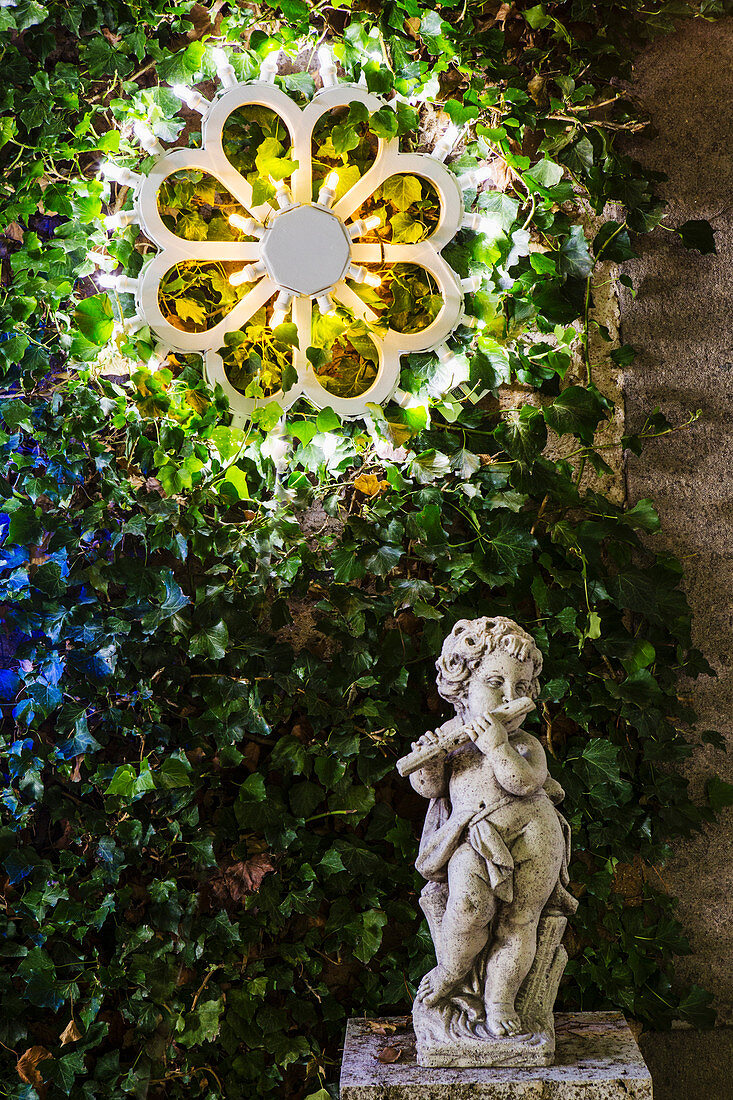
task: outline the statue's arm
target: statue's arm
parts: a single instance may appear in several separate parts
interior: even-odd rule
[[[429,799],[447,796],[448,792],[445,758],[443,753],[437,758],[411,774],[409,780],[414,789],[422,796]],[[438,732],[429,731],[411,745],[413,750],[436,742],[438,738]]]
[[[514,795],[525,796],[533,793],[542,788],[547,778],[548,773],[545,752],[537,739],[528,735],[521,743],[526,750],[526,754],[520,753],[514,745],[508,741],[495,747],[490,754],[496,780],[503,789]]]

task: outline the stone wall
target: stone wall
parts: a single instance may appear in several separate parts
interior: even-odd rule
[[[660,191],[670,204],[669,224],[675,226],[694,218],[705,218],[714,226],[718,256],[686,251],[677,238],[660,227],[643,244],[641,257],[625,268],[633,278],[638,296],[621,295],[621,337],[637,349],[637,359],[625,378],[627,430],[639,430],[648,411],[657,406],[675,423],[699,408],[702,415],[693,428],[649,444],[640,458],[628,457],[627,491],[630,502],[649,495],[658,505],[663,526],[661,542],[684,561],[687,593],[694,612],[694,639],[718,673],[717,679],[703,678],[687,687],[700,714],[700,729],[717,728],[729,741],[728,756],[706,745],[697,749],[686,770],[693,794],[702,798],[706,780],[712,772],[733,783],[733,180],[733,17],[717,22],[685,21],[676,34],[659,40],[636,60],[633,88],[651,118],[652,128],[628,147],[630,153],[649,167],[668,173]],[[665,880],[680,900],[679,915],[691,935],[693,952],[678,965],[681,976],[714,991],[721,1024],[733,1024],[733,807],[723,811],[720,823],[689,842],[679,844]],[[680,1030],[669,1036],[649,1036],[642,1042],[655,1077],[657,1100],[690,1100],[733,1097],[733,1033],[725,1029],[708,1038]]]

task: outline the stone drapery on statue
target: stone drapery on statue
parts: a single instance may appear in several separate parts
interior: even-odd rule
[[[538,740],[520,727],[538,692],[543,659],[531,636],[510,618],[483,618],[459,621],[445,641],[438,662],[438,691],[456,708],[456,716],[436,731],[425,734],[397,767],[429,801],[416,868],[428,880],[420,899],[435,947],[437,964],[422,980],[412,1011],[421,1066],[532,1066],[552,1063],[554,1052],[553,1005],[567,957],[561,942],[568,916],[578,905],[567,889],[571,829],[556,807],[565,792],[548,774],[544,750]]]

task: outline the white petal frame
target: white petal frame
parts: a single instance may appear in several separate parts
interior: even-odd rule
[[[429,326],[417,333],[403,334],[389,328],[383,337],[369,333],[380,357],[375,382],[361,395],[344,399],[323,387],[304,352],[311,342],[312,298],[302,295],[293,297],[292,318],[297,327],[300,347],[293,350],[297,380],[290,389],[257,400],[246,397],[230,383],[218,349],[224,344],[224,334],[242,328],[253,314],[279,292],[280,287],[265,274],[216,326],[203,332],[184,332],[170,324],[161,311],[158,296],[161,279],[178,263],[193,261],[256,263],[260,256],[260,242],[189,241],[177,236],[163,224],[157,201],[159,189],[172,173],[193,168],[216,178],[253,217],[264,223],[273,210],[269,204],[253,207],[251,186],[223,153],[223,132],[227,119],[238,108],[253,105],[269,108],[279,116],[291,137],[289,155],[299,164],[289,180],[294,203],[312,204],[312,134],[317,121],[334,109],[360,101],[371,114],[386,106],[384,100],[354,84],[341,84],[320,90],[303,110],[271,82],[259,81],[226,88],[203,109],[201,149],[175,149],[158,156],[147,177],[140,177],[135,187],[136,221],[159,250],[145,268],[135,287],[136,309],[163,346],[179,352],[203,354],[209,381],[220,384],[228,399],[235,424],[248,420],[256,406],[276,400],[285,410],[303,394],[317,407],[329,406],[346,419],[363,416],[369,403],[385,404],[398,388],[401,354],[438,349],[464,316],[464,295],[459,277],[440,254],[462,225],[465,211],[463,194],[457,177],[434,155],[399,152],[399,139],[379,139],[376,157],[370,168],[330,209],[344,224],[390,175],[408,173],[432,183],[440,199],[440,213],[436,228],[425,241],[399,245],[351,241],[351,261],[355,264],[408,262],[425,268],[436,282],[444,304]],[[343,279],[332,288],[333,297],[369,325],[377,316]]]

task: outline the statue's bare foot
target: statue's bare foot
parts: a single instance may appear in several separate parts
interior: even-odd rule
[[[456,979],[450,976],[439,964],[424,976],[417,991],[416,1000],[422,1002],[428,1007],[432,1007],[447,996],[456,984]]]
[[[493,1002],[486,1005],[486,1025],[491,1034],[495,1037],[516,1036],[524,1033],[520,1017],[511,1003],[507,1002]]]

